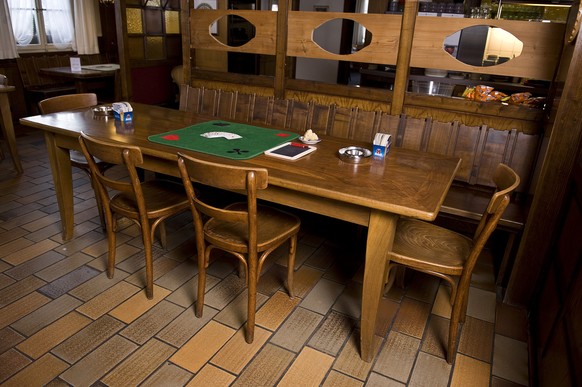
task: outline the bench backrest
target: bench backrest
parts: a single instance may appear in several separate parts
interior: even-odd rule
[[[361,141],[371,142],[377,132],[390,133],[393,137],[393,146],[398,147],[459,157],[463,160],[455,180],[470,185],[494,187],[492,179],[495,169],[500,162],[506,164],[516,171],[521,178],[521,183],[516,192],[528,193],[540,146],[540,136],[527,134],[516,130],[499,130],[485,126],[467,126],[456,121],[446,122],[433,121],[429,118],[416,118],[403,115],[395,116],[379,111],[367,111],[356,108],[349,108],[332,105],[320,105],[313,102],[308,103],[289,99],[282,100],[258,95],[203,88],[183,87],[180,102],[180,109],[223,119],[246,122],[258,125],[270,125],[301,133],[310,128],[317,133]]]

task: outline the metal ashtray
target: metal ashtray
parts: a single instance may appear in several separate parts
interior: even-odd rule
[[[342,148],[338,150],[339,157],[342,161],[354,164],[358,164],[363,162],[369,159],[372,154],[371,150],[362,147],[354,146],[350,146],[348,147]]]
[[[96,107],[92,109],[93,111],[94,116],[113,116],[113,109],[111,105],[102,105]]]

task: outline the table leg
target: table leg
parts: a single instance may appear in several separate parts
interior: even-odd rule
[[[366,251],[362,298],[361,329],[360,336],[361,340],[361,358],[367,362],[371,362],[375,356],[374,349],[374,334],[378,307],[381,296],[384,283],[384,272],[386,252],[392,248],[397,221],[399,216],[395,214],[380,211],[372,210],[369,222]]]
[[[23,170],[19,156],[17,151],[15,135],[10,108],[8,97],[7,93],[0,93],[0,114],[2,118],[2,126],[4,130],[5,137],[9,147],[14,166],[18,174],[22,174]]]
[[[56,141],[55,134],[45,130],[45,140],[47,147],[51,168],[61,219],[63,240],[67,241],[73,238],[74,224],[73,192],[72,179],[72,171],[69,150],[58,147]]]

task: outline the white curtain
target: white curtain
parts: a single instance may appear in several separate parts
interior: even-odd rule
[[[74,43],[74,36],[75,34],[71,8],[69,1],[55,0],[43,0],[43,5],[44,7],[43,14],[47,39],[51,39],[53,44],[59,49],[64,48],[68,45]]]
[[[17,50],[16,43],[13,37],[14,35],[12,28],[11,17],[9,9],[7,0],[0,0],[0,59],[8,59],[15,58],[19,57]]]
[[[10,16],[12,21],[13,35],[18,45],[27,45],[32,41],[33,37],[35,13],[34,9],[35,7],[34,0],[8,0],[8,4],[12,10]]]
[[[75,30],[75,39],[73,43],[73,49],[76,50],[79,55],[86,54],[98,54],[99,52],[97,35],[99,15],[96,9],[97,5],[96,1],[82,0],[74,0],[74,17],[76,29]]]

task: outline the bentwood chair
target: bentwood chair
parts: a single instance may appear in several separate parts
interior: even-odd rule
[[[398,222],[392,251],[388,252],[386,258],[386,269],[389,288],[394,280],[394,273],[390,272],[399,265],[430,274],[438,277],[448,282],[451,288],[450,301],[452,308],[449,327],[449,334],[446,355],[447,363],[452,363],[456,350],[459,327],[465,321],[470,283],[473,270],[480,254],[510,201],[510,195],[520,183],[520,178],[511,168],[504,164],[499,164],[496,168],[493,178],[496,188],[472,238],[457,233],[424,221],[405,218],[401,218]]]
[[[102,140],[82,133],[79,139],[82,151],[85,156],[94,178],[97,191],[100,196],[105,216],[108,241],[108,253],[107,276],[112,279],[115,266],[116,244],[116,226],[118,217],[125,217],[130,219],[140,226],[145,253],[146,279],[146,295],[148,299],[153,298],[153,268],[152,245],[156,229],[160,228],[160,238],[162,247],[166,248],[166,235],[164,225],[164,220],[189,208],[189,201],[181,184],[172,181],[157,179],[152,179],[142,183],[135,168],[143,163],[143,156],[139,147]],[[124,165],[130,180],[115,180],[104,175],[97,165],[96,158],[114,165]]]
[[[254,336],[257,286],[262,266],[269,254],[289,240],[287,268],[287,288],[289,295],[293,298],[293,276],[298,232],[300,228],[300,219],[294,215],[274,208],[257,203],[257,191],[268,187],[268,170],[261,168],[250,168],[206,161],[179,154],[178,163],[184,186],[189,198],[195,229],[198,254],[198,267],[199,271],[196,310],[197,317],[201,317],[203,311],[206,273],[211,253],[215,248],[232,254],[237,258],[245,271],[248,290],[248,309],[245,339],[247,343],[252,343]],[[246,193],[246,202],[233,203],[221,208],[217,207],[207,198],[200,194],[193,188],[192,181],[222,190],[238,190]]]
[[[41,114],[46,114],[76,109],[93,107],[98,104],[97,95],[94,93],[83,93],[79,94],[70,94],[53,97],[42,100],[38,104]],[[70,158],[72,166],[76,167],[88,174],[95,193],[101,224],[102,227],[105,228],[105,221],[101,203],[91,177],[91,172],[87,161],[82,153],[75,150],[70,150]],[[110,164],[100,160],[96,160],[96,164],[101,173],[113,166]]]

